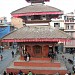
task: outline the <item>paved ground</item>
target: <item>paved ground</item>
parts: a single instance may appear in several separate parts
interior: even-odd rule
[[[1,61],[0,59],[0,74],[3,73],[3,72],[6,68],[7,67],[13,62],[15,58],[12,58],[12,54],[11,53],[12,51],[13,50],[15,54],[16,50],[14,49],[12,49],[10,50],[4,50],[4,51],[0,53],[0,55],[3,55],[3,60]]]
[[[73,73],[72,66],[73,68],[73,64],[71,64],[68,62],[68,58],[69,59],[73,60],[73,56],[75,55],[67,53],[65,54],[58,54],[58,58],[61,63],[64,63],[65,67],[66,65],[67,70],[71,72],[72,73]],[[62,55],[64,55],[64,59],[63,60]],[[65,60],[65,58],[66,58],[66,59]]]
[[[14,57],[13,59],[11,54],[12,50],[14,51],[15,53],[16,51],[17,50],[13,49],[10,50],[5,50],[4,52],[0,53],[0,55],[3,55],[3,61],[0,61],[0,74],[3,73],[3,72],[6,68],[7,67],[16,59]],[[58,54],[58,61],[60,61],[62,65],[62,62],[66,67],[68,71],[73,72],[72,69],[73,64],[69,64],[67,60],[69,59],[69,58],[73,60],[73,55],[68,53],[67,54]],[[64,55],[64,58],[67,58],[65,59],[61,58],[63,57],[61,56]]]

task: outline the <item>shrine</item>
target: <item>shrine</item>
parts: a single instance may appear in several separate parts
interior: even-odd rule
[[[52,53],[57,52],[57,48],[56,48],[58,45],[60,41],[61,43],[65,44],[65,42],[70,40],[71,36],[70,36],[64,32],[58,29],[54,28],[51,27],[50,24],[52,18],[57,18],[64,13],[60,10],[54,7],[49,6],[45,5],[45,2],[47,2],[50,0],[25,0],[29,3],[31,3],[31,5],[27,6],[12,12],[11,15],[15,18],[20,18],[22,19],[23,27],[9,34],[4,37],[3,36],[2,42],[6,43],[7,42],[11,43],[16,42],[19,48],[20,54],[20,56],[16,62],[15,60],[13,67],[11,66],[7,68],[7,71],[8,73],[12,71],[12,72],[17,73],[18,73],[19,70],[21,70],[25,73],[26,73],[27,75],[28,71],[32,71],[33,74],[40,75],[52,75],[57,73],[58,72],[62,75],[64,75],[67,71],[66,67],[64,66],[63,68],[60,63],[56,60],[55,62],[50,62],[51,59],[48,57],[48,53],[50,52]],[[24,58],[25,52],[28,52],[30,56],[30,58],[29,62],[25,61]]]

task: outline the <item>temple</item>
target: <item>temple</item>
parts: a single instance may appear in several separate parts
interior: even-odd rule
[[[48,56],[49,51],[52,55],[56,52],[58,52],[57,47],[62,44],[64,45],[66,41],[70,41],[71,36],[70,36],[64,32],[58,29],[54,28],[51,27],[50,24],[52,18],[57,18],[64,13],[60,10],[54,7],[49,6],[45,5],[45,3],[43,2],[47,1],[46,2],[50,0],[26,0],[26,1],[30,3],[31,1],[31,5],[27,6],[17,10],[14,11],[10,14],[14,17],[12,18],[21,18],[22,20],[22,25],[21,25],[22,27],[9,34],[4,37],[3,36],[2,42],[4,43],[8,43],[6,42],[10,43],[8,44],[16,42],[19,48],[20,53],[20,57],[14,62],[13,66],[9,66],[7,69],[8,74],[10,72],[18,73],[20,69],[21,70],[25,73],[26,73],[27,75],[28,71],[32,71],[33,74],[40,75],[38,74],[45,75],[52,75],[57,73],[58,72],[62,75],[64,75],[67,71],[66,67],[62,65],[61,64],[58,60],[53,58],[54,61],[53,62],[49,61],[51,60]],[[24,58],[25,52],[28,52],[30,54],[30,58],[29,62],[25,61]]]

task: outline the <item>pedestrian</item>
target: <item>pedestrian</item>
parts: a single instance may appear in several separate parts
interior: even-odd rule
[[[75,64],[72,68],[72,69],[75,74]]]
[[[62,60],[64,61],[64,57],[65,58],[63,54],[62,56]]]
[[[27,61],[31,60],[30,59],[30,55],[27,51]]]
[[[27,52],[25,52],[24,56],[24,60],[27,61]]]
[[[3,59],[3,55],[0,56],[2,62]]]
[[[14,58],[14,52],[12,50],[11,54],[12,52],[12,58]]]
[[[2,45],[2,53],[4,51],[4,47]]]
[[[33,75],[31,71],[29,71],[28,75]]]
[[[5,70],[3,74],[4,75],[6,75],[7,74]]]

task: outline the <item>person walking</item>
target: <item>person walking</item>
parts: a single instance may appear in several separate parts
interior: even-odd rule
[[[30,59],[30,55],[27,51],[27,61],[31,60]]]
[[[6,75],[7,74],[5,70],[3,74],[4,75]]]
[[[0,56],[2,62],[3,59],[3,55]]]
[[[24,56],[24,60],[27,61],[27,53],[25,52]]]
[[[14,52],[12,50],[11,54],[12,52],[12,58],[14,58]]]
[[[75,74],[75,65],[73,65],[72,69]]]

